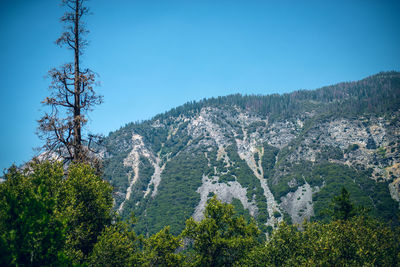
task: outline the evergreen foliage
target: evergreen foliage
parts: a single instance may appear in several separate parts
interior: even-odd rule
[[[41,164],[33,164],[23,171],[19,170],[15,167],[10,168],[6,176],[6,181],[0,184],[0,254],[2,266],[46,266],[69,265],[73,263],[83,263],[97,241],[97,237],[106,225],[110,223],[113,216],[112,205],[111,186],[95,175],[95,170],[86,165],[78,164],[69,166],[67,177],[64,173],[62,164],[45,162]]]
[[[114,224],[106,226],[99,236],[88,259],[89,266],[136,266],[140,264],[142,255],[140,251],[143,242],[142,238],[137,236],[126,222],[119,221]],[[135,222],[131,220],[130,223]]]
[[[105,226],[111,223],[113,216],[112,207],[113,203],[112,196],[112,188],[109,183],[104,181],[99,177],[95,175],[94,169],[87,165],[79,164],[69,166],[67,178],[63,182],[60,188],[57,213],[67,225],[66,230],[66,251],[68,256],[76,262],[82,262],[89,254],[97,240],[97,236],[102,232]]]
[[[178,154],[174,161],[167,162],[166,166],[163,173],[163,178],[158,189],[159,190],[156,198],[151,198],[151,192],[146,199],[152,204],[147,206],[146,215],[139,218],[138,222],[134,229],[140,233],[147,233],[151,235],[159,231],[168,225],[171,227],[171,232],[176,235],[180,233],[183,229],[185,220],[189,218],[200,199],[199,194],[195,192],[201,184],[202,176],[205,173],[207,164],[204,155],[200,153],[194,154],[188,151]]]
[[[236,217],[232,205],[224,204],[218,201],[215,196],[208,202],[204,215],[205,217],[201,222],[197,222],[192,219],[187,220],[185,229],[182,234],[185,237],[192,239],[194,243],[193,245],[195,256],[194,266],[231,266],[242,257],[244,253],[256,245],[259,231],[254,223],[247,223],[243,217]]]
[[[337,196],[335,196],[332,200],[333,207],[332,212],[332,218],[335,220],[347,220],[354,216],[355,214],[355,209],[354,205],[350,200],[350,195],[347,190],[343,187],[342,186],[341,194]]]
[[[143,251],[143,257],[142,264],[145,266],[176,266],[176,267],[184,265],[182,253],[177,253],[177,249],[181,246],[182,242],[180,238],[175,236],[170,233],[169,226],[168,226],[163,229],[157,233],[145,240],[145,243]]]
[[[57,202],[59,198],[58,188],[62,184],[63,174],[61,164],[54,165],[46,164],[33,166],[33,172],[28,172],[28,170],[21,172],[14,166],[9,169],[5,176],[6,181],[0,184],[0,266],[15,265],[31,266],[50,265],[55,265],[63,261],[64,257],[63,249],[66,238],[65,231],[65,225],[62,219],[57,216]]]
[[[270,240],[254,249],[242,260],[236,266],[398,266],[400,247],[398,240],[400,234],[399,229],[392,229],[378,220],[362,216],[355,216],[347,220],[337,220],[327,224],[317,222],[303,224],[303,230],[298,230],[296,226],[283,223],[273,233]]]
[[[364,153],[360,144],[351,143],[343,147],[336,144],[325,143],[316,136],[307,147],[316,152],[314,161],[302,159],[293,162],[292,158],[299,150],[303,149],[311,134],[319,131],[318,127],[334,120],[342,118],[362,124],[368,129],[368,120],[378,116],[390,117],[390,127],[386,130],[393,131],[399,126],[397,122],[400,90],[400,72],[387,72],[378,74],[357,82],[342,83],[311,91],[303,90],[284,95],[254,96],[233,95],[191,102],[146,121],[131,123],[112,133],[104,140],[107,148],[104,166],[104,178],[114,186],[115,208],[125,201],[121,216],[127,219],[132,211],[138,216],[138,222],[135,226],[135,232],[151,235],[170,225],[170,232],[177,235],[184,227],[184,221],[192,215],[199,200],[199,195],[196,191],[200,186],[203,175],[213,178],[218,177],[217,183],[229,184],[235,181],[247,190],[247,198],[258,206],[255,218],[263,233],[267,231],[265,224],[269,218],[266,200],[261,184],[247,164],[238,154],[237,139],[256,138],[275,122],[293,124],[290,133],[293,137],[288,144],[281,147],[271,145],[269,141],[258,145],[254,158],[257,163],[261,162],[264,176],[272,193],[278,202],[289,193],[294,193],[301,185],[309,184],[313,191],[314,220],[326,220],[330,219],[322,211],[327,208],[333,195],[339,194],[342,186],[346,187],[356,205],[368,207],[370,215],[397,222],[397,204],[391,197],[388,188],[388,180],[380,179],[378,183],[371,179],[371,172],[358,166],[349,167],[343,163],[350,154]],[[154,169],[145,157],[140,158],[139,178],[132,187],[132,193],[129,200],[125,200],[125,194],[131,180],[132,167],[124,165],[124,160],[133,148],[132,133],[140,135],[146,148],[159,158],[162,166],[166,162],[156,196],[152,196],[154,185],[150,186],[151,193],[144,197],[144,187],[146,187]],[[224,148],[231,164],[227,164],[224,158],[217,156],[220,152],[213,137],[205,130],[197,138],[188,134],[194,126],[189,124],[191,120],[199,117],[204,110],[210,111],[207,115],[209,120],[219,128],[225,140]],[[365,141],[370,151],[376,153],[377,166],[382,167],[398,150],[393,142],[390,149],[391,156],[388,148],[378,147],[373,138],[369,137]],[[249,117],[249,124],[239,122],[241,113]],[[290,221],[290,216],[282,211],[286,221]],[[297,120],[303,121],[298,125]]]
[[[191,102],[154,117],[153,120],[166,120],[170,117],[177,117],[181,115],[189,116],[198,112],[204,107],[224,107],[228,109],[234,106],[257,113],[262,116],[267,116],[273,120],[290,118],[311,110],[315,110],[317,114],[327,114],[339,116],[352,117],[356,115],[363,115],[372,114],[376,115],[396,111],[398,110],[398,104],[400,100],[400,72],[382,72],[359,81],[351,82],[346,82],[324,87],[316,90],[301,90],[281,95],[277,94],[267,95],[243,95],[237,94]]]
[[[110,200],[111,192],[109,185],[94,175],[95,170],[86,165],[74,165],[69,168],[66,177],[61,164],[46,163],[34,164],[24,171],[11,167],[6,175],[6,181],[0,184],[0,262],[2,266],[396,266],[400,260],[400,229],[396,226],[390,226],[378,220],[360,213],[351,202],[351,197],[345,189],[332,199],[333,206],[330,214],[334,215],[331,222],[306,222],[300,231],[295,225],[281,224],[274,230],[266,241],[259,238],[259,230],[254,222],[250,222],[235,213],[233,205],[221,203],[215,196],[208,201],[204,219],[198,223],[191,218],[186,221],[186,226],[181,235],[177,236],[170,233],[169,226],[149,237],[137,236],[132,227],[136,222],[133,216],[127,223],[117,218],[112,219]]]

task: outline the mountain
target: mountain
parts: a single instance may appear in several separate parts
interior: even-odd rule
[[[124,218],[129,217],[132,211],[137,216],[136,232],[152,234],[169,224],[173,233],[178,233],[183,229],[185,220],[191,216],[200,221],[207,199],[216,194],[222,201],[233,203],[238,212],[248,217],[253,216],[264,233],[270,231],[282,220],[301,224],[304,219],[326,220],[324,210],[329,207],[331,198],[339,193],[343,186],[349,191],[354,202],[368,208],[371,214],[388,221],[396,221],[399,208],[400,176],[400,72],[383,72],[355,82],[346,82],[313,90],[303,90],[281,95],[232,95],[188,103],[146,121],[129,124],[112,133],[105,139],[106,149],[104,153],[104,177],[114,186],[115,207]]]

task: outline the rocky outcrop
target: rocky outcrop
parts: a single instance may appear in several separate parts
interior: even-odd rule
[[[281,198],[280,207],[288,212],[291,216],[292,222],[296,224],[302,224],[304,220],[309,220],[314,214],[312,202],[312,198],[313,192],[318,191],[318,188],[312,189],[310,185],[307,183],[302,186],[298,187],[296,191],[288,193],[286,196]]]
[[[338,84],[313,91],[300,91],[283,95],[259,96],[246,96],[234,95],[189,103],[141,123],[132,123],[111,134],[106,140],[108,147],[104,154],[107,163],[105,178],[111,181],[116,188],[115,197],[118,211],[125,215],[132,211],[146,218],[141,221],[141,230],[157,225],[166,217],[171,217],[176,226],[178,221],[193,216],[197,220],[201,219],[207,201],[214,193],[219,199],[229,203],[239,200],[245,211],[256,218],[257,223],[266,231],[288,217],[296,224],[315,216],[320,219],[320,211],[343,183],[350,187],[361,202],[367,203],[378,214],[378,208],[388,207],[382,214],[394,214],[400,200],[400,122],[399,96],[400,73],[391,72],[378,74],[362,81]]]
[[[257,142],[256,143],[255,139],[248,138],[246,130],[243,130],[244,136],[243,140],[236,139],[238,149],[238,153],[241,159],[245,161],[254,174],[259,180],[264,193],[265,198],[267,203],[268,217],[269,218],[266,225],[274,227],[280,222],[282,221],[282,213],[279,208],[278,204],[275,199],[271,191],[268,186],[267,182],[264,178],[264,171],[261,162],[261,158],[264,152],[263,147],[261,150],[261,156],[258,162],[255,161],[254,154],[259,152],[256,146]]]
[[[215,176],[211,178],[203,175],[202,182],[202,186],[198,188],[197,192],[199,193],[201,198],[199,203],[195,209],[193,217],[196,221],[200,221],[204,217],[203,214],[206,204],[207,200],[214,194],[222,201],[227,203],[231,203],[234,198],[240,200],[242,204],[245,209],[249,210],[250,215],[253,216],[257,213],[257,206],[253,201],[249,201],[246,195],[247,193],[246,188],[243,188],[239,183],[235,181],[231,181],[226,183],[219,183],[218,181],[219,177]]]
[[[152,184],[153,186],[152,198],[157,194],[158,187],[161,181],[161,174],[164,168],[166,163],[161,166],[161,161],[159,157],[153,153],[150,149],[147,148],[143,141],[143,137],[139,135],[134,133],[132,135],[132,149],[127,158],[125,158],[124,163],[125,166],[131,166],[132,170],[128,175],[129,182],[129,186],[126,191],[125,199],[120,205],[117,212],[121,212],[124,207],[125,201],[130,199],[131,195],[132,189],[139,177],[140,157],[142,156],[148,159],[151,164],[154,168],[154,172],[148,185],[144,197],[145,197],[151,192],[151,188]]]
[[[319,191],[318,187],[313,188],[307,183],[300,186],[289,180],[288,185],[294,189],[279,199],[275,198],[264,175],[264,171],[261,162],[264,152],[263,143],[268,144],[281,150],[285,149],[289,151],[286,161],[294,164],[306,161],[314,163],[324,160],[353,167],[357,169],[372,169],[372,178],[379,180],[385,180],[390,182],[389,188],[393,199],[400,202],[400,175],[399,166],[400,162],[397,141],[400,137],[399,131],[388,130],[389,124],[384,118],[356,118],[352,119],[336,118],[312,121],[312,114],[305,114],[301,117],[289,120],[276,120],[271,123],[268,117],[262,117],[252,113],[235,108],[234,115],[226,110],[210,107],[204,107],[195,115],[191,117],[183,116],[176,118],[176,122],[167,126],[159,121],[153,121],[152,128],[169,128],[166,142],[176,135],[185,133],[191,137],[184,149],[193,150],[207,148],[205,155],[208,161],[208,166],[214,169],[213,175],[203,173],[202,184],[197,191],[200,196],[200,201],[192,214],[196,220],[200,220],[207,200],[211,194],[216,194],[219,199],[229,203],[234,199],[238,199],[253,217],[259,212],[254,199],[249,199],[247,195],[248,188],[243,187],[238,181],[219,182],[219,177],[228,173],[217,171],[216,163],[211,160],[207,151],[216,151],[216,161],[222,161],[226,169],[233,168],[235,164],[228,156],[227,148],[233,144],[237,147],[237,153],[246,163],[260,183],[264,193],[268,216],[267,226],[275,226],[282,221],[284,213],[288,213],[294,223],[300,223],[314,215],[313,204],[313,194]],[[145,145],[142,136],[132,132],[131,145],[131,150],[124,161],[124,166],[130,166],[132,170],[128,175],[129,183],[125,193],[124,200],[119,206],[118,211],[123,210],[125,201],[130,198],[132,190],[139,176],[140,162],[140,156],[147,158],[154,170],[144,194],[144,199],[151,194],[152,198],[156,197],[162,180],[162,174],[169,160],[175,160],[167,155],[161,156],[159,151],[154,151]],[[277,170],[274,177],[275,182],[289,172],[283,167]],[[304,124],[307,119],[309,124]]]

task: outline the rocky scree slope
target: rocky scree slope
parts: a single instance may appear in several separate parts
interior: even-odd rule
[[[321,220],[327,219],[322,210],[327,208],[332,197],[340,192],[342,186],[346,187],[357,204],[368,207],[372,215],[388,220],[395,220],[399,209],[400,175],[400,73],[386,71],[357,82],[342,83],[311,91],[303,90],[284,95],[252,96],[233,95],[188,103],[182,106],[143,122],[129,124],[110,134],[105,140],[106,148],[104,162],[105,178],[111,182],[115,189],[115,207],[123,217],[128,217],[132,211],[139,218],[135,228],[139,233],[152,234],[169,224],[173,233],[178,233],[183,229],[185,220],[191,216],[201,221],[207,200],[215,194],[221,200],[234,204],[239,214],[254,218],[264,232],[270,231],[282,220],[301,224],[304,219]]]

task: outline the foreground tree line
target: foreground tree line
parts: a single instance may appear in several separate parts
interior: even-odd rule
[[[357,211],[351,203],[347,191],[343,190],[341,195],[334,198],[331,212],[332,221],[328,223],[306,222],[300,231],[296,226],[283,223],[265,240],[254,221],[247,221],[241,216],[236,216],[233,205],[221,203],[215,196],[209,200],[202,222],[195,222],[192,217],[186,221],[186,227],[179,236],[172,235],[167,227],[150,237],[139,236],[131,229],[135,222],[134,216],[128,221],[121,221],[113,210],[112,187],[95,174],[95,170],[86,164],[71,164],[66,173],[61,163],[46,163],[34,164],[22,171],[14,167],[10,168],[5,176],[7,180],[0,185],[0,266],[7,266],[314,266],[319,265],[334,266],[396,266],[400,260],[400,229],[386,224]]]

